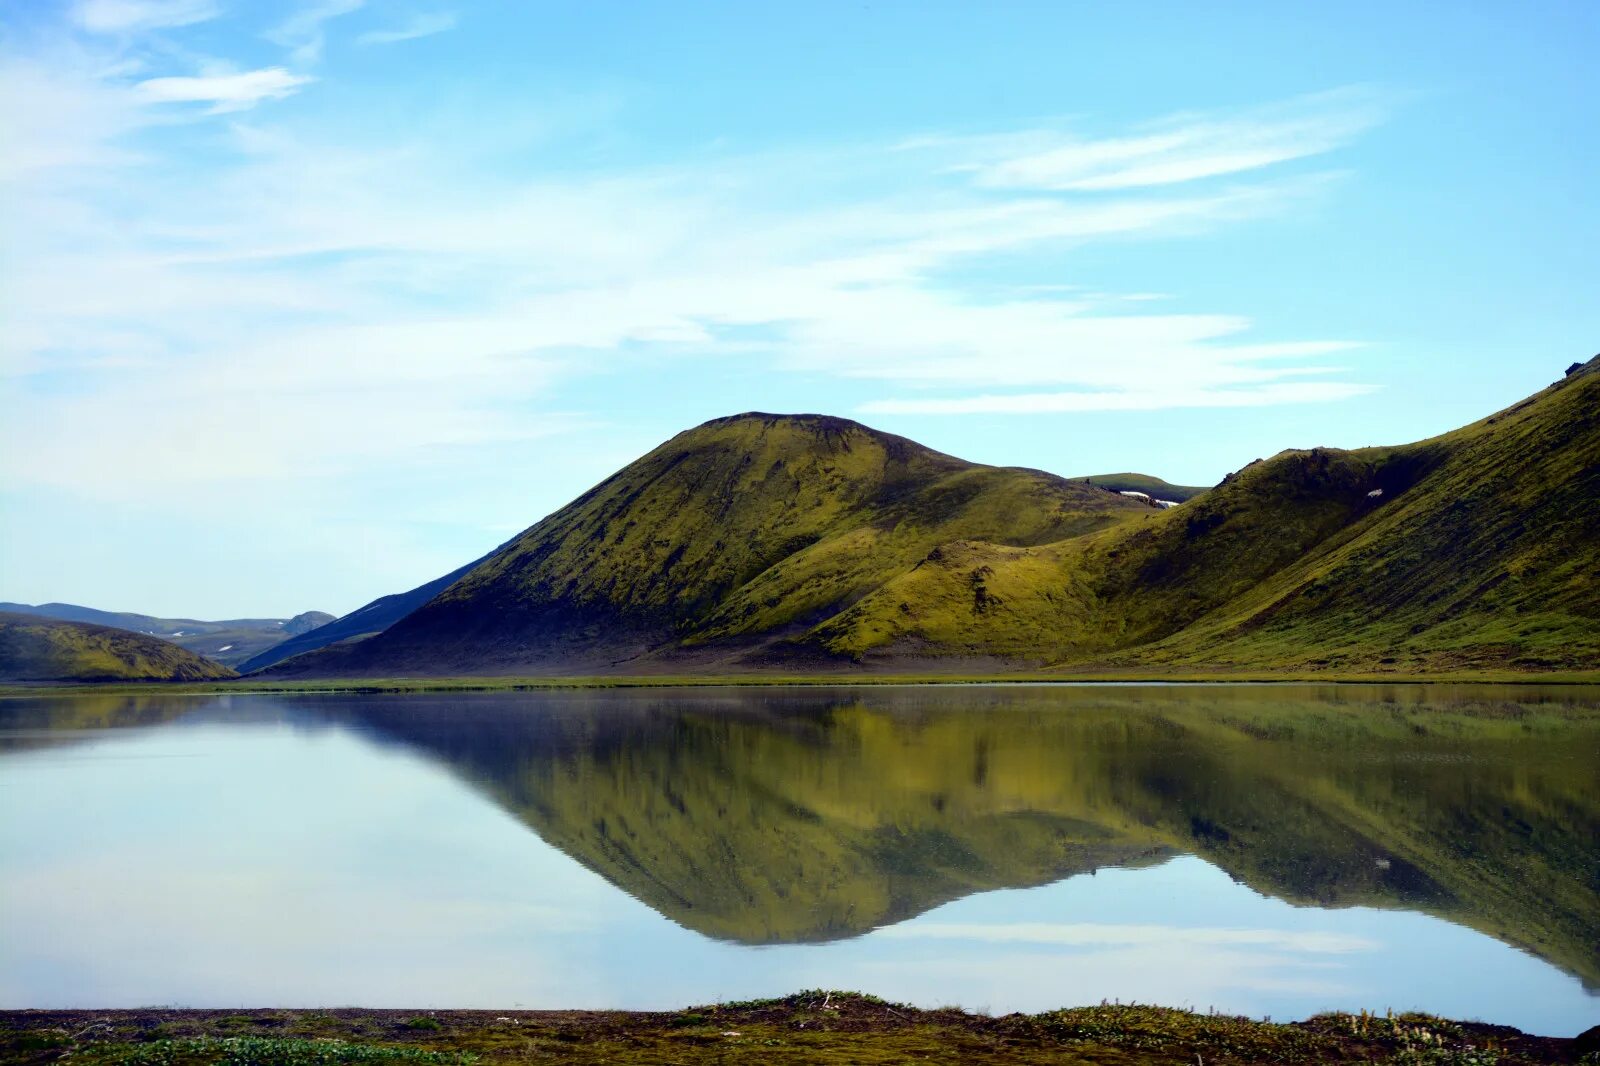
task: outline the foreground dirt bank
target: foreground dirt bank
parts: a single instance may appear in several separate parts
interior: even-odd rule
[[[923,1011],[851,993],[810,991],[775,1000],[705,1006],[676,1012],[333,1010],[214,1010],[0,1011],[0,1061],[8,1063],[268,1064],[525,1062],[651,1064],[681,1063],[870,1064],[933,1061],[968,1063],[1172,1063],[1177,1064],[1354,1062],[1432,1064],[1600,1063],[1600,1027],[1572,1040],[1534,1036],[1503,1026],[1454,1022],[1423,1015],[1327,1014],[1298,1023],[1275,1023],[1149,1007],[1110,1005],[993,1018],[954,1010]]]

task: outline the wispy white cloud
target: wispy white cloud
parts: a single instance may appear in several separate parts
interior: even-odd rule
[[[863,414],[920,414],[925,415],[1069,413],[1073,412],[1160,410],[1178,408],[1253,407],[1333,401],[1357,397],[1374,391],[1374,386],[1353,383],[1325,382],[1267,383],[1251,389],[1135,389],[1103,392],[1073,391],[1064,392],[987,395],[951,398],[920,398],[871,401],[856,408]]]
[[[979,183],[990,187],[1090,191],[1121,190],[1175,184],[1245,172],[1326,153],[1347,144],[1383,119],[1381,100],[1369,91],[1352,89],[1315,95],[1234,115],[1189,115],[1173,117],[1133,135],[1094,139],[1072,138],[1063,143],[973,166]]]
[[[151,103],[206,102],[213,104],[212,112],[219,113],[247,109],[264,100],[280,99],[294,93],[302,86],[314,80],[307,76],[293,74],[281,66],[237,73],[200,76],[173,76],[154,78],[139,82],[134,88],[137,96]]]
[[[94,33],[129,33],[195,24],[216,17],[220,10],[214,0],[80,0],[71,9],[72,20],[80,27]]]
[[[355,43],[362,46],[391,44],[430,36],[451,30],[457,25],[458,17],[454,12],[418,13],[407,22],[393,29],[369,31],[358,36]]]
[[[328,21],[353,12],[364,6],[366,0],[314,0],[296,11],[266,34],[267,40],[287,48],[292,62],[301,65],[309,65],[320,61],[326,42],[324,26]]]

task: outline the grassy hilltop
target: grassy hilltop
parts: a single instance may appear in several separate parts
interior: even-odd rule
[[[287,660],[270,671],[280,677],[573,673],[904,672],[974,673],[1029,669],[1367,673],[1585,670],[1600,659],[1600,356],[1540,393],[1464,429],[1415,444],[1355,450],[1293,450],[1253,463],[1181,506],[1163,511],[1109,489],[1032,470],[975,465],[841,418],[755,414],[720,419],[680,434],[500,548],[379,636]]]
[[[1094,475],[1072,479],[1117,492],[1130,491],[1143,493],[1155,499],[1182,502],[1189,500],[1209,490],[1207,486],[1189,486],[1175,485],[1153,476],[1129,472],[1113,474]]]
[[[236,677],[231,669],[172,643],[119,628],[0,612],[0,681],[61,680],[88,681],[132,681],[155,680],[202,681]]]
[[[560,670],[594,669],[657,659],[668,650],[679,663],[744,662],[752,649],[761,649],[756,661],[827,664],[833,657],[806,638],[818,623],[912,567],[942,544],[963,538],[1019,547],[1052,543],[1138,519],[1152,508],[1114,493],[1034,470],[975,465],[844,419],[753,414],[717,420],[679,435],[514,539],[414,613],[369,641],[289,660],[273,672],[300,676],[351,671],[503,672],[531,664]]]

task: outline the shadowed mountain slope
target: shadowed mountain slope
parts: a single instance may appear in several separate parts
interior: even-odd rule
[[[762,664],[776,639],[797,636],[914,565],[938,544],[965,537],[1019,546],[1056,542],[1150,514],[1142,503],[1038,471],[975,465],[846,420],[828,417],[751,414],[716,420],[674,438],[506,544],[418,610],[376,638],[280,664],[274,674],[512,671],[527,667],[573,671],[617,668],[646,656],[675,663],[721,661]]]
[[[118,628],[11,613],[0,613],[0,681],[214,680],[236,677],[233,670],[166,641]]]
[[[238,668],[245,660],[298,635],[307,633],[333,620],[332,615],[316,611],[305,612],[288,619],[254,618],[208,621],[186,618],[164,618],[129,612],[113,612],[63,603],[32,605],[0,602],[1,612],[113,627],[151,636],[175,644],[227,666]]]
[[[480,559],[406,592],[383,596],[337,619],[328,616],[324,624],[276,644],[238,664],[240,674],[261,670],[292,657],[339,643],[363,639],[381,632],[424,604],[483,561]]]

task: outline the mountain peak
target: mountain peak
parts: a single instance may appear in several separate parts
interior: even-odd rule
[[[712,420],[672,438],[515,538],[414,614],[370,642],[338,653],[373,671],[426,656],[437,670],[545,667],[591,669],[645,656],[734,641],[747,653],[781,637],[799,635],[948,542],[974,540],[1021,546],[1068,538],[1149,513],[1135,501],[1041,472],[969,463],[848,419],[823,415],[751,412]],[[325,663],[297,663],[288,670],[329,669]]]

